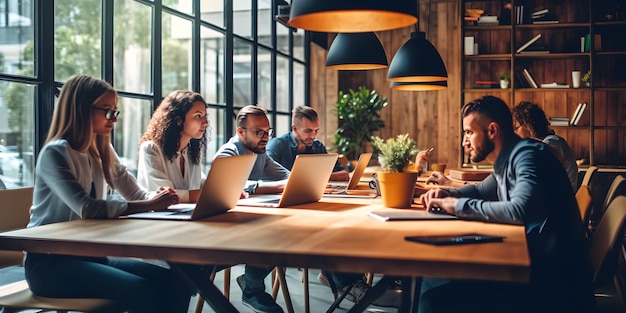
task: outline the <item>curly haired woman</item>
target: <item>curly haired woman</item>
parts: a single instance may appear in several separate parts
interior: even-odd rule
[[[146,188],[171,187],[175,189],[181,202],[196,202],[200,189],[206,177],[201,168],[201,161],[207,145],[207,134],[210,129],[208,125],[206,103],[202,96],[196,92],[184,90],[177,90],[165,97],[155,111],[141,139],[138,155],[138,182]]]

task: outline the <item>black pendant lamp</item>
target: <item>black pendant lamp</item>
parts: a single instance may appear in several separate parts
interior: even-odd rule
[[[383,47],[375,33],[370,32],[364,33],[341,33],[336,36],[329,49],[326,61],[326,68],[334,70],[365,70],[387,68],[388,64],[387,58]]]
[[[388,76],[388,80],[394,82],[427,82],[446,81],[448,77],[445,65],[440,55],[436,49],[425,37],[425,33],[416,31],[411,34],[411,39],[406,42],[397,52],[393,58],[389,67]]]
[[[447,81],[438,81],[434,82],[391,82],[390,88],[394,90],[409,91],[425,91],[438,90],[442,90],[447,88]]]
[[[343,33],[358,32],[381,31],[394,29],[408,26],[417,23],[417,0],[393,0],[389,1],[377,0],[292,0],[291,4],[289,25],[310,31]]]

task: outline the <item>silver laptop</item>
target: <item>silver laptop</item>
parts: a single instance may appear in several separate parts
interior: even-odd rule
[[[297,155],[293,166],[285,187],[281,195],[268,195],[256,196],[245,199],[240,199],[236,205],[247,206],[278,207],[283,207],[307,203],[316,202],[320,200],[327,185],[334,166],[337,159],[337,154],[304,154]]]
[[[225,157],[219,157],[214,160],[196,203],[182,203],[169,206],[167,211],[137,213],[128,215],[128,218],[159,219],[182,220],[197,220],[224,213],[236,206],[257,157],[256,153],[235,156]]]
[[[324,197],[349,197],[372,198],[376,197],[376,190],[357,190],[356,188],[371,158],[372,153],[362,153],[359,157],[357,164],[352,174],[350,179],[347,183],[333,182],[330,185],[331,188],[326,190]]]

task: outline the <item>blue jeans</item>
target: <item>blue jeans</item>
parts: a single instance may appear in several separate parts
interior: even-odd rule
[[[120,259],[96,258],[39,254],[28,253],[25,262],[25,274],[30,288],[36,295],[55,298],[67,297],[80,298],[98,298],[114,300],[133,313],[140,312],[187,312],[193,289],[180,275],[172,270],[134,259]]]
[[[245,290],[242,291],[249,295],[265,291],[264,279],[273,269],[275,267],[257,267],[253,266],[245,265],[245,276],[244,274],[245,282]]]

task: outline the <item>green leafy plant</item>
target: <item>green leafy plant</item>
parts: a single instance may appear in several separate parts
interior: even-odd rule
[[[379,154],[379,161],[381,162],[381,166],[384,171],[391,172],[403,172],[411,160],[417,155],[418,151],[416,147],[416,142],[406,134],[399,135],[394,138],[390,138],[385,141],[379,137],[372,137],[372,144]]]
[[[591,70],[588,70],[583,76],[581,80],[583,81],[581,82],[587,83],[591,81]]]
[[[339,126],[334,135],[334,146],[340,154],[351,160],[356,159],[362,152],[366,151],[366,144],[371,141],[371,135],[376,131],[384,127],[384,122],[380,116],[379,111],[387,105],[387,98],[379,96],[374,90],[371,91],[364,86],[360,86],[356,92],[350,88],[348,92],[340,91],[336,105],[333,111],[337,114],[339,121]]]
[[[508,72],[499,72],[498,74],[499,80],[501,80],[510,81],[510,77]]]

